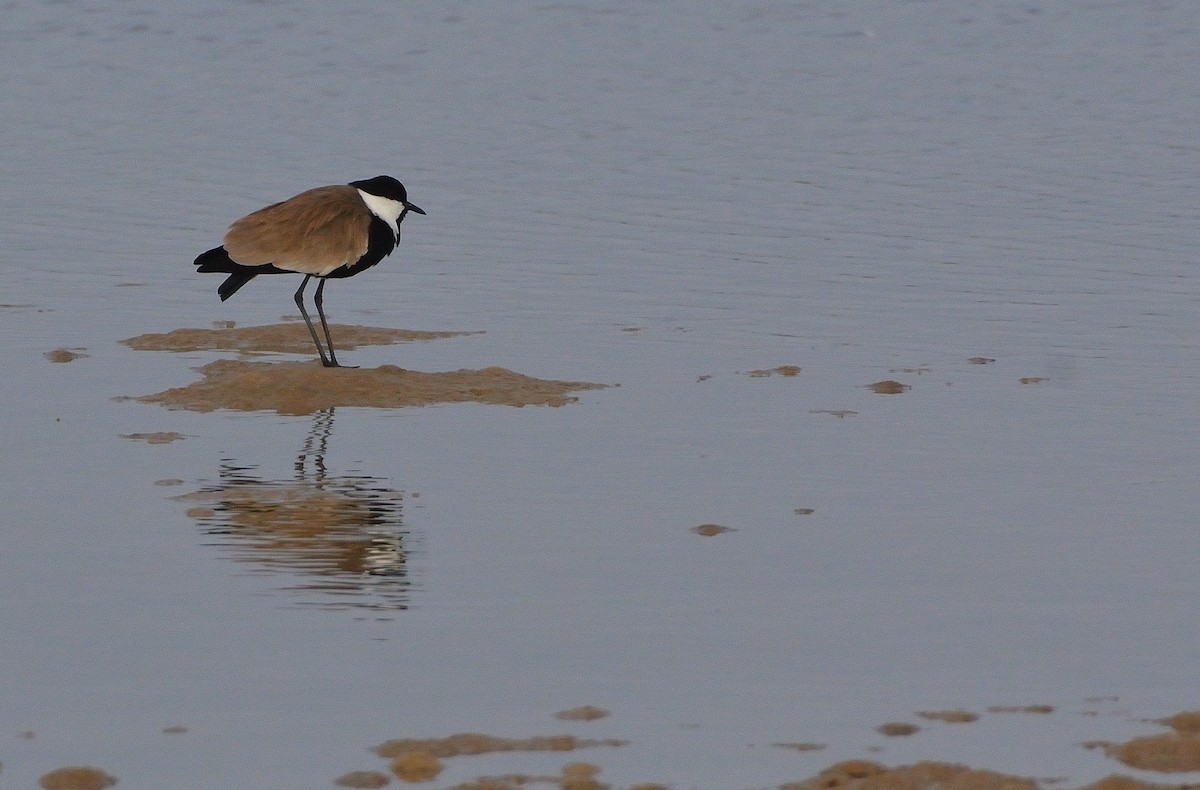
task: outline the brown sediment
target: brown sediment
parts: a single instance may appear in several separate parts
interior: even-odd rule
[[[517,790],[539,784],[557,785],[562,790],[608,790],[609,785],[602,783],[596,778],[600,771],[600,767],[587,763],[570,763],[562,767],[560,776],[543,775],[511,774],[496,776],[481,776],[472,781],[456,785],[446,790]],[[638,784],[630,786],[626,790],[670,790],[664,786],[655,784]]]
[[[536,379],[499,367],[431,373],[405,370],[390,364],[371,369],[323,368],[318,361],[273,363],[219,360],[199,368],[205,379],[186,386],[137,398],[141,402],[194,411],[206,412],[221,408],[245,411],[267,410],[290,415],[302,415],[340,406],[386,408],[465,402],[518,406],[535,405],[559,406],[578,400],[568,393],[606,387],[602,384]]]
[[[917,712],[917,715],[928,720],[934,720],[952,723],[969,723],[978,720],[978,714],[963,710],[946,710],[944,711],[925,711]]]
[[[806,742],[777,742],[771,744],[772,746],[791,750],[801,752],[819,751],[826,748],[825,744]]]
[[[990,358],[980,356],[968,358],[967,361],[969,364],[982,365],[993,363],[997,360]]]
[[[916,725],[905,722],[889,722],[876,727],[876,731],[885,736],[892,737],[900,737],[912,735],[919,731],[920,728]]]
[[[1200,734],[1200,711],[1191,711],[1187,712],[1181,712],[1159,722],[1173,729],[1182,734],[1189,733]]]
[[[124,434],[120,437],[136,441],[143,441],[149,444],[163,444],[172,442],[184,438],[184,436],[176,432],[153,432],[149,433],[142,433]]]
[[[1195,790],[1198,785],[1166,785],[1151,783],[1125,776],[1117,775],[1110,775],[1088,785],[1078,788],[1078,790]]]
[[[1036,790],[1042,785],[1033,779],[990,771],[973,769],[963,765],[928,761],[890,768],[868,761],[851,760],[833,765],[809,779],[780,785],[779,790]],[[1195,790],[1195,785],[1165,785],[1150,783],[1128,777],[1112,775],[1077,790]]]
[[[446,790],[520,790],[526,786],[535,782],[549,782],[554,781],[555,777],[540,777],[515,774],[500,776],[484,776],[468,782],[462,783],[446,788]]]
[[[840,788],[869,777],[874,777],[884,772],[883,767],[871,762],[862,760],[848,760],[832,765],[820,772],[817,776],[801,782],[788,783],[780,786],[780,790],[826,790],[830,788]]]
[[[561,770],[561,776],[556,780],[562,790],[605,790],[608,786],[600,782],[596,778],[601,769],[593,764],[582,762],[564,764]]]
[[[871,389],[877,394],[899,394],[909,390],[911,387],[894,380],[881,380],[866,386]]]
[[[301,322],[246,327],[222,326],[211,328],[180,328],[167,333],[148,333],[120,341],[134,350],[186,352],[206,350],[213,351],[229,350],[250,353],[312,353],[315,349],[306,325]],[[466,331],[421,331],[379,327],[332,324],[329,329],[337,350],[350,350],[361,346],[376,345],[388,345],[400,342],[440,339],[482,333]]]
[[[495,776],[480,776],[475,779],[446,788],[443,790],[521,790],[535,784],[559,784],[562,780],[561,776],[519,774],[507,774]]]
[[[1200,737],[1195,734],[1175,731],[1158,735],[1138,737],[1125,742],[1108,746],[1105,750],[1108,755],[1128,766],[1135,768],[1166,773],[1200,771]]]
[[[591,705],[585,705],[579,707],[563,710],[555,713],[554,717],[559,720],[576,721],[589,721],[605,717],[609,715],[610,711]]]
[[[53,363],[67,363],[79,358],[85,358],[90,356],[82,352],[86,349],[80,348],[72,349],[60,348],[49,352],[45,352],[43,356]]]
[[[387,775],[376,771],[353,771],[342,775],[334,780],[334,784],[340,787],[357,788],[367,790],[373,790],[387,786],[391,780]]]
[[[117,779],[97,768],[85,766],[72,766],[60,768],[49,772],[39,778],[39,786],[47,790],[102,790],[117,783]]]
[[[1055,709],[1054,706],[1045,704],[1033,704],[1031,705],[1005,705],[989,706],[986,710],[990,713],[1015,713],[1048,714],[1053,713]]]
[[[1047,377],[1035,376],[1030,377],[1023,377],[1019,379],[1019,383],[1023,385],[1038,384],[1043,383],[1049,380]]]
[[[1122,743],[1096,741],[1083,744],[1088,748],[1102,748],[1107,755],[1133,768],[1168,773],[1200,771],[1200,711],[1184,711],[1156,722],[1171,728],[1170,732],[1154,735],[1137,737]]]
[[[537,736],[521,739],[504,738],[475,733],[459,733],[442,738],[424,739],[392,739],[372,748],[379,757],[390,759],[412,751],[424,751],[438,758],[447,758],[464,755],[475,755],[498,752],[568,751],[599,746],[625,746],[625,741],[610,739],[598,740],[577,738],[571,735]]]
[[[801,370],[800,366],[792,365],[783,365],[770,369],[760,369],[748,371],[747,375],[754,377],[768,377],[772,375],[779,375],[785,377],[797,377]]]
[[[830,790],[835,787],[850,790],[1037,790],[1038,784],[1030,779],[973,769],[960,765],[923,761],[910,765],[888,768],[869,761],[851,760],[830,766],[815,777],[800,782],[781,785],[780,790]]]
[[[736,530],[732,528],[717,524],[707,523],[692,528],[691,531],[705,537],[713,536]]]
[[[404,752],[392,759],[390,766],[392,772],[395,776],[403,781],[414,783],[433,780],[442,770],[441,760],[423,748]]]

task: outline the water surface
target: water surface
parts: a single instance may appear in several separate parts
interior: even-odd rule
[[[1121,768],[1080,742],[1146,733],[1146,719],[1197,706],[1197,345],[1197,21],[1190,3],[679,3],[129,3],[72,0],[0,6],[0,129],[10,154],[0,160],[0,329],[3,333],[0,613],[0,758],[14,787],[64,764],[98,764],[128,787],[323,787],[349,769],[384,769],[370,745],[472,730],[512,738],[559,733],[630,742],[618,749],[451,759],[436,786],[509,771],[553,773],[567,760],[592,760],[614,786],[765,787],[800,779],[841,758],[941,759],[1079,784]],[[190,264],[236,217],[306,188],[387,173],[399,176],[428,215],[406,221],[399,250],[381,266],[328,288],[326,310],[340,323],[480,334],[346,351],[349,364],[441,371],[502,367],[536,378],[616,384],[558,408],[467,404],[307,413],[172,410],[120,398],[185,386],[228,351],[136,352],[118,341],[177,328],[269,324],[292,312],[293,278],[261,278],[225,304]],[[971,725],[922,720],[914,712],[963,708],[986,715]],[[552,714],[589,703],[612,712],[594,722],[559,722]],[[1051,704],[1052,715],[986,714],[988,705]],[[886,739],[873,728],[897,720],[920,724],[918,735]],[[56,365],[44,353],[77,348],[88,356]],[[183,437],[162,444],[122,437],[159,431]],[[911,387],[893,396],[866,387],[885,379]],[[771,746],[784,741],[825,744],[810,753]],[[691,531],[703,523],[733,528],[708,538]],[[798,376],[750,374],[799,365]]]

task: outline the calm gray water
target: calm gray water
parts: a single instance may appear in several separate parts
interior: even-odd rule
[[[326,787],[344,771],[385,767],[367,748],[386,739],[479,731],[510,737],[560,732],[630,741],[619,749],[450,760],[436,786],[509,771],[552,772],[568,760],[594,761],[616,787],[644,780],[695,788],[774,787],[851,756],[899,763],[923,757],[1082,783],[1120,768],[1079,742],[1153,732],[1141,719],[1197,707],[1200,381],[1196,364],[1200,20],[1190,2],[536,3],[258,2],[0,2],[0,355],[0,601],[0,759],[14,788],[66,763],[99,764],[127,788]],[[273,413],[184,413],[117,399],[186,384],[217,354],[132,352],[121,338],[226,320],[267,324],[290,312],[294,278],[257,281],[224,305],[190,263],[238,216],[309,186],[394,173],[429,215],[409,219],[399,252],[360,278],[332,283],[325,304],[335,321],[486,334],[346,352],[349,363],[444,370],[498,365],[534,376],[621,384],[559,409],[464,405],[284,418]],[[334,511],[372,513],[334,537],[346,554],[314,552],[303,529],[275,540],[227,512],[197,513],[214,490],[237,484],[280,497],[317,480],[338,498]],[[883,739],[873,728],[920,710],[1054,704],[1051,717],[991,715],[972,725],[929,724],[912,739]],[[593,724],[560,723],[552,713],[589,702],[613,713]],[[83,348],[88,357],[53,365],[42,354],[57,348]],[[168,445],[121,438],[155,430],[184,435]],[[862,387],[885,378],[913,387],[890,397]],[[749,377],[748,371],[799,364],[796,377]],[[689,530],[712,521],[737,530],[706,539]],[[804,754],[770,745],[801,740],[828,745]]]

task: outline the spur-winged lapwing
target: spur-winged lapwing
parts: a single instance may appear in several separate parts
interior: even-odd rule
[[[380,262],[393,251],[400,237],[400,224],[409,211],[425,215],[425,211],[408,201],[405,187],[396,179],[383,175],[345,185],[321,187],[305,191],[287,200],[265,207],[234,222],[226,233],[223,245],[199,255],[194,262],[200,272],[218,272],[230,274],[217,290],[222,302],[259,274],[298,273],[306,275],[294,297],[325,367],[338,367],[322,304],[325,279],[350,277]],[[321,279],[313,297],[328,347],[327,357],[303,303],[303,291],[311,277]]]

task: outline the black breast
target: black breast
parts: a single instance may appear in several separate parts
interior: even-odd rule
[[[341,267],[328,274],[327,278],[342,278],[352,276],[377,264],[394,250],[397,241],[390,226],[378,217],[373,216],[369,227],[368,246],[367,252],[357,261],[350,265]]]

